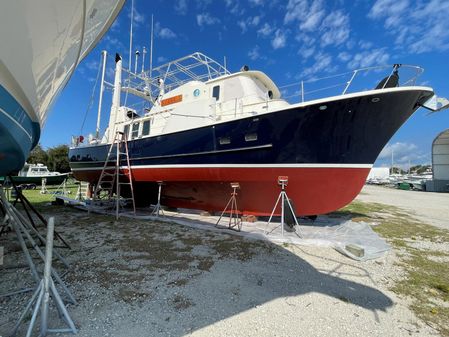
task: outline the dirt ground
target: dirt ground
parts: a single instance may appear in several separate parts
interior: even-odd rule
[[[381,186],[369,185],[365,185],[362,191],[356,199],[362,201],[379,203],[398,207],[407,211],[409,215],[423,222],[442,228],[449,229],[449,193],[442,193],[415,191],[405,191]]]
[[[201,230],[168,223],[126,219],[117,222],[111,217],[84,213],[71,208],[51,206],[44,210],[45,216],[56,215],[57,230],[73,245],[71,250],[59,249],[72,265],[64,279],[79,303],[68,308],[81,336],[287,336],[439,336],[437,332],[415,316],[408,307],[409,303],[388,289],[403,276],[397,265],[398,253],[392,250],[382,258],[363,262],[353,261],[330,248],[293,245],[279,245],[238,237],[231,234]],[[11,269],[12,265],[24,263],[17,245],[10,234],[0,237],[0,245],[5,247],[4,267],[0,267],[0,293],[32,285],[29,269]],[[6,336],[31,295],[31,293],[0,299],[0,336]],[[440,221],[448,208],[440,209],[445,202],[437,204],[421,202],[423,212],[412,205],[397,206],[415,210],[417,217],[423,216],[426,207],[437,209],[435,221]],[[384,191],[377,188],[366,187],[359,199],[385,203]],[[63,326],[52,309],[52,327]],[[18,336],[26,334],[24,326]],[[62,266],[56,264],[57,270],[64,271]],[[392,191],[392,199],[398,199]]]

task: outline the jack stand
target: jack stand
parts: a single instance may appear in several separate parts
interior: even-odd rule
[[[29,220],[29,222],[23,219],[23,215],[18,212],[18,216],[22,218],[22,223],[27,227],[31,227],[28,225],[31,225],[33,231],[36,230],[37,232],[37,225],[32,217],[31,212],[32,212],[37,216],[44,226],[47,226],[47,221],[37,210],[23,194],[21,190],[15,183],[11,176],[8,177],[12,185],[12,191],[14,191],[16,195],[16,198],[13,205],[14,207],[18,202],[21,203],[24,210]],[[57,231],[55,231],[55,236],[63,245],[62,247],[60,246],[57,248],[66,248],[71,249],[70,245],[69,245]],[[40,237],[39,239],[40,243],[44,242]]]
[[[151,214],[153,216],[159,217],[159,213],[161,213],[163,217],[164,215],[165,217],[163,210],[161,206],[161,191],[163,183],[162,181],[158,181],[158,201],[156,205],[154,205],[154,208]]]
[[[288,183],[288,176],[278,176],[278,184],[281,188],[281,190],[266,226],[267,229],[265,233],[267,235],[271,234],[275,230],[281,225],[281,235],[284,236],[285,214],[285,201],[289,208],[295,222],[296,227],[296,231],[299,236],[301,236],[299,230],[299,224],[298,222],[292,206],[285,190]],[[281,200],[281,221],[280,225],[276,227],[269,231],[268,232],[268,227],[270,224],[277,207],[280,200]]]
[[[46,178],[42,178],[41,181],[41,189],[40,194],[44,194],[48,193],[48,191],[46,187],[47,178],[46,180]]]
[[[30,252],[28,248],[26,240],[29,242],[30,247],[32,247],[40,258],[45,262],[45,256],[38,244],[33,238],[32,233],[41,241],[45,243],[45,239],[37,231],[37,230],[28,223],[26,218],[12,205],[9,202],[6,198],[3,188],[0,185],[0,201],[9,220],[9,224],[12,228],[16,235],[22,250],[25,256],[26,261],[31,271],[32,276],[38,285],[41,279],[37,270],[35,263],[34,263]],[[75,299],[54,268],[50,268],[51,276],[55,279],[62,289],[67,297],[70,303],[77,304]],[[55,255],[67,268],[69,266],[66,260],[55,250]],[[53,234],[54,230],[52,230]]]
[[[231,197],[227,204],[225,208],[222,212],[215,226],[218,227],[219,223],[223,216],[226,212],[229,206],[230,206],[229,214],[230,212],[229,219],[228,228],[233,230],[236,226],[237,227],[236,231],[240,231],[242,227],[242,222],[240,218],[238,216],[238,211],[237,200],[236,198],[237,194],[236,190],[241,188],[238,182],[235,182],[230,184],[233,191],[231,194]],[[234,223],[232,226],[232,221],[234,218]]]
[[[52,272],[52,266],[51,268],[53,246],[54,224],[54,218],[52,217],[48,221],[47,232],[44,273],[43,277],[40,281],[38,286],[30,301],[21,315],[10,336],[15,336],[19,327],[28,314],[34,304],[33,312],[31,318],[30,324],[27,331],[26,337],[30,337],[33,331],[34,326],[36,322],[37,316],[40,310],[41,317],[40,336],[46,336],[50,333],[62,333],[67,332],[76,334],[77,330],[56,288],[51,276]],[[48,329],[48,316],[50,296],[54,300],[59,313],[69,328],[61,329]]]

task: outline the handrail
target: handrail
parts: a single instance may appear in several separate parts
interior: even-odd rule
[[[299,100],[304,103],[311,94],[343,86],[343,90],[327,96],[340,95],[344,95],[351,92],[371,90],[366,86],[373,86],[372,82],[362,80],[375,73],[378,84],[383,77],[384,81],[382,88],[383,90],[389,82],[395,71],[398,71],[401,82],[400,86],[406,86],[415,85],[418,77],[423,73],[424,69],[418,66],[412,65],[400,64],[396,64],[392,66],[385,65],[360,68],[352,71],[318,78],[312,78],[294,83],[287,84],[279,87],[280,91],[283,92],[283,97],[288,99],[299,95]],[[312,88],[319,83],[332,82],[346,76],[347,81],[328,84],[322,84],[322,87]],[[363,87],[358,90],[354,88],[355,82],[359,80],[363,82]],[[300,88],[291,95],[287,92],[293,88]],[[405,74],[405,80],[403,74],[411,71],[411,74]],[[313,99],[327,97],[324,96],[320,97],[314,97]],[[383,71],[383,76],[377,75]]]

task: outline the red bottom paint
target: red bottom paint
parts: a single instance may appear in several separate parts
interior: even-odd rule
[[[235,168],[133,168],[133,175],[136,187],[142,182],[150,182],[163,181],[162,194],[162,204],[170,207],[198,209],[217,212],[224,209],[230,197],[231,189],[230,182],[239,182],[241,188],[238,190],[237,201],[239,210],[245,214],[270,215],[280,192],[280,187],[277,182],[278,176],[288,176],[289,180],[286,189],[286,193],[293,202],[297,215],[317,215],[332,212],[348,204],[357,196],[364,184],[370,168],[243,168]],[[74,176],[78,179],[92,182],[98,180],[101,170],[92,171],[75,171]],[[280,214],[279,206],[275,213]]]

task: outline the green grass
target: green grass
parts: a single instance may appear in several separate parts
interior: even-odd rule
[[[40,185],[34,190],[23,190],[22,192],[25,197],[36,207],[41,207],[45,206],[55,200],[54,194],[58,189],[58,184],[53,186],[47,186],[47,193],[43,194],[42,195]],[[74,184],[67,184],[66,189],[71,192],[68,196],[72,198],[75,198],[78,187],[78,185]],[[10,198],[10,202],[14,200]],[[62,188],[59,190],[62,191]]]
[[[449,231],[420,222],[412,218],[405,212],[397,208],[374,203],[354,202],[334,214],[348,216],[357,221],[374,221],[380,224],[372,228],[383,237],[387,239],[394,248],[399,251],[400,260],[399,264],[405,272],[406,277],[390,288],[401,296],[409,297],[412,301],[411,309],[428,324],[436,329],[444,336],[449,336],[449,253],[433,249],[416,248],[416,243],[423,242],[440,244],[449,242]]]

